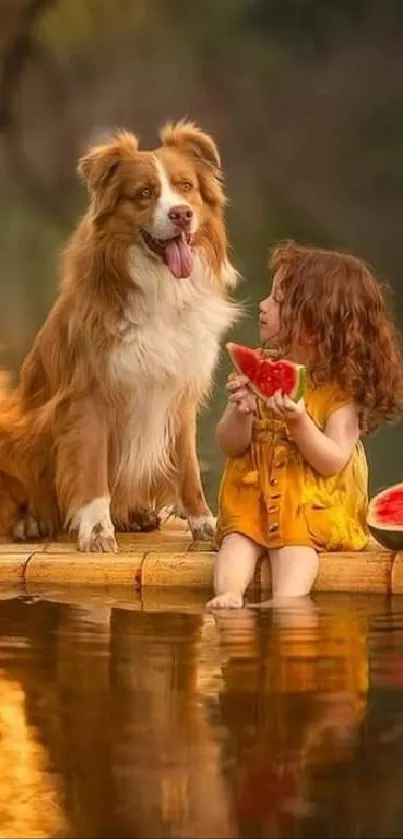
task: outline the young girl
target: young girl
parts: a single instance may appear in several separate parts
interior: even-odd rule
[[[352,255],[286,243],[274,249],[270,265],[273,277],[272,294],[260,303],[260,341],[280,356],[308,366],[309,384],[304,397],[296,404],[278,391],[267,403],[254,397],[245,376],[230,376],[227,386],[229,401],[215,433],[227,460],[220,491],[217,542],[219,548],[214,571],[215,598],[208,603],[208,608],[240,608],[258,558],[266,549],[270,553],[273,602],[292,597],[305,597],[310,591],[318,570],[318,550],[361,550],[369,540],[366,525],[368,469],[360,436],[375,431],[381,421],[394,419],[403,409],[403,368],[398,336],[382,288],[366,264]]]

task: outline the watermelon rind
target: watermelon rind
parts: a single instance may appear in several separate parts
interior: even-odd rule
[[[289,398],[294,402],[298,402],[303,395],[306,389],[308,379],[306,366],[283,359],[276,359],[277,362],[281,361],[283,365],[289,365],[296,373],[296,384],[294,390],[289,394]],[[236,349],[238,348],[245,352],[250,353],[251,359],[254,355],[257,360],[262,358],[261,354],[261,350],[248,347],[230,342],[225,345],[233,364],[238,373],[243,373],[238,364],[236,358]],[[252,391],[263,401],[267,401],[268,396],[260,390],[257,384],[250,380],[250,386]]]
[[[403,509],[403,483],[399,483],[391,486],[376,494],[371,500],[368,507],[367,518],[367,523],[369,531],[379,544],[390,550],[397,551],[403,549],[403,518],[401,522],[387,521],[381,518],[379,512],[380,503],[396,493],[401,493],[402,505]]]
[[[293,391],[289,394],[289,398],[296,402],[303,396],[307,386],[307,368],[303,365],[287,361],[289,360],[284,360],[282,363],[286,365],[288,364],[292,366],[297,372],[297,378],[296,385]]]

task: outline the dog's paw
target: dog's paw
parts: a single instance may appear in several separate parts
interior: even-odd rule
[[[188,518],[188,522],[192,535],[194,543],[200,542],[205,543],[211,543],[215,535],[216,523],[216,519],[211,515],[206,515],[197,517],[189,516]],[[210,546],[206,548],[205,544],[201,548],[203,550],[210,549]]]
[[[126,529],[132,532],[151,532],[160,528],[161,524],[161,518],[155,511],[149,510],[134,511],[134,510],[129,512],[129,521]]]
[[[115,514],[112,518],[115,527],[117,531],[124,532],[140,533],[141,532],[150,532],[159,529],[161,525],[161,518],[155,511],[149,510],[130,510],[127,519],[122,519]]]
[[[46,522],[32,515],[28,514],[17,519],[13,526],[12,533],[14,540],[19,542],[28,541],[34,541],[43,538],[49,538],[52,534],[51,526]]]
[[[109,499],[105,498],[97,498],[80,508],[74,516],[71,523],[71,530],[78,531],[78,549],[83,552],[117,552],[118,548],[115,536],[115,531],[110,516]]]
[[[113,526],[112,529],[106,528],[101,524],[94,527],[90,533],[79,533],[78,538],[78,549],[82,552],[118,553],[118,547],[115,536]]]

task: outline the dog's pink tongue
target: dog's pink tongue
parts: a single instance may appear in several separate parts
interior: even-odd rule
[[[169,241],[165,249],[165,260],[168,267],[172,274],[177,278],[188,278],[192,272],[193,264],[193,255],[189,244],[183,234],[180,237]]]

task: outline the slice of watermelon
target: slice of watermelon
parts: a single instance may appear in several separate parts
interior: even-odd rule
[[[252,389],[260,399],[266,400],[279,390],[295,402],[299,401],[305,391],[307,380],[307,371],[305,366],[286,360],[274,360],[262,357],[260,350],[253,349],[245,346],[229,342],[226,347],[235,368],[239,373],[247,376]]]
[[[368,528],[376,540],[384,547],[391,550],[403,550],[403,482],[392,486],[380,492],[373,497],[369,504],[367,519]]]

